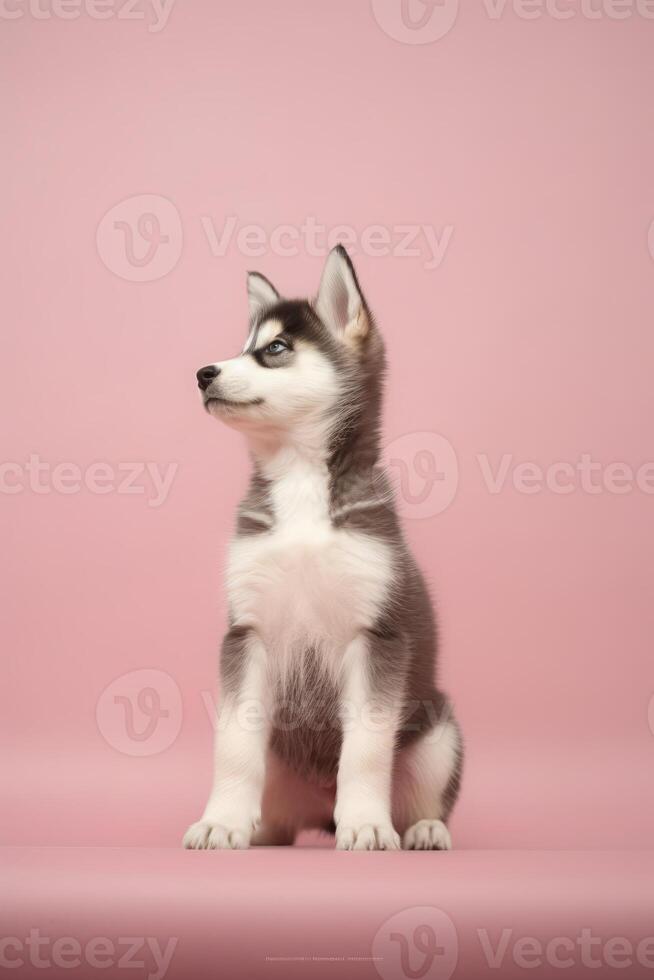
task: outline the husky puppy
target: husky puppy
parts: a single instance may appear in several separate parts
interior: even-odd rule
[[[187,848],[245,848],[252,844],[292,844],[300,829],[332,830],[339,849],[450,849],[451,839],[446,824],[459,790],[463,742],[447,698],[435,687],[436,627],[425,584],[405,542],[379,458],[379,427],[385,359],[383,343],[346,251],[339,245],[329,254],[315,301],[283,299],[265,276],[248,274],[249,334],[242,354],[201,368],[196,374],[206,412],[244,434],[254,466],[249,490],[240,507],[226,567],[230,626],[222,644],[220,701],[217,720],[213,788],[202,818],[188,829],[183,841]]]

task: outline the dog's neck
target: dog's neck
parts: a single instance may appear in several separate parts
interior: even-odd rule
[[[328,518],[330,510],[345,498],[362,495],[367,496],[373,483],[372,475],[379,459],[379,438],[377,421],[362,416],[342,418],[339,426],[309,419],[300,427],[282,431],[278,429],[258,430],[245,433],[256,471],[268,486],[270,499],[278,520],[319,521]]]

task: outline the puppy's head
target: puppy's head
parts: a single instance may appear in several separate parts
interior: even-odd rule
[[[207,365],[196,373],[204,405],[209,413],[236,428],[292,434],[310,425],[328,430],[351,414],[353,409],[374,398],[378,388],[383,367],[383,349],[369,310],[361,292],[352,263],[342,246],[338,246],[328,255],[317,296],[314,301],[284,299],[264,276],[254,272],[248,275],[249,333],[243,351],[236,357]]]

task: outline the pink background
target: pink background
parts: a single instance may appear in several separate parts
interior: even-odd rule
[[[1,493],[3,682],[0,689],[4,771],[0,823],[3,843],[177,846],[186,825],[198,817],[210,783],[211,727],[204,697],[214,697],[217,649],[226,618],[220,563],[249,467],[238,437],[202,414],[193,377],[197,367],[238,351],[246,330],[245,269],[257,267],[291,295],[315,290],[323,259],[315,254],[246,256],[233,241],[224,257],[213,256],[201,220],[210,216],[219,232],[228,215],[270,231],[311,218],[324,225],[453,227],[441,265],[427,270],[425,249],[417,256],[354,254],[362,283],[387,340],[390,368],[385,428],[387,443],[409,433],[438,432],[455,448],[459,474],[446,476],[455,498],[442,512],[407,520],[407,533],[438,597],[442,628],[442,681],[454,699],[467,738],[468,764],[452,831],[460,848],[628,848],[652,846],[654,740],[648,719],[652,682],[654,496],[636,488],[626,493],[519,493],[510,482],[496,495],[485,487],[477,456],[549,465],[589,454],[603,465],[652,461],[654,267],[647,236],[654,214],[652,113],[654,22],[634,12],[625,20],[586,17],[523,19],[510,8],[493,20],[482,3],[462,3],[452,30],[434,43],[405,44],[383,31],[369,3],[348,0],[223,3],[178,0],[163,31],[149,32],[147,20],[38,19],[30,15],[0,24],[3,151],[0,162],[3,197],[2,461],[23,467],[32,453],[49,464],[177,463],[172,489],[161,507],[149,507],[144,493]],[[147,194],[170,200],[180,217],[181,233],[157,204],[173,268],[149,282],[125,279],[126,262],[121,233],[101,219],[120,201]],[[133,741],[125,729],[125,699],[137,697],[141,675],[106,686],[140,668],[163,673],[147,674],[165,712],[151,741]],[[7,486],[21,478],[16,467],[4,472]],[[149,723],[136,712],[137,731]]]

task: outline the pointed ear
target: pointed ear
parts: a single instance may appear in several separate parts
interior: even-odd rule
[[[273,305],[280,300],[280,295],[267,278],[256,272],[248,272],[247,279],[247,286],[249,306],[250,320],[255,319],[263,309]]]
[[[314,304],[316,311],[325,325],[329,327],[336,336],[348,345],[354,346],[368,334],[370,327],[370,319],[366,303],[361,292],[353,265],[343,245],[337,245],[328,255],[323,272],[317,297]]]

